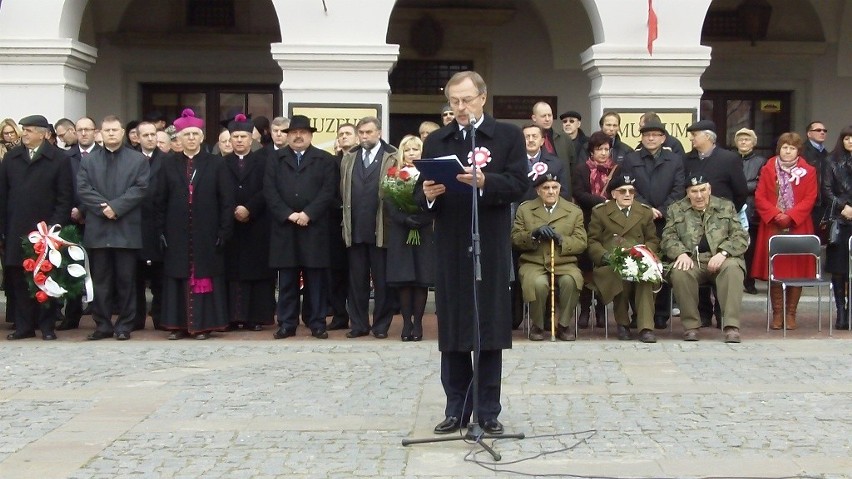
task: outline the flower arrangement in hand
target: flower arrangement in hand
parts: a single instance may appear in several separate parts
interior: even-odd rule
[[[400,210],[408,214],[420,213],[421,209],[415,202],[414,197],[414,190],[420,172],[414,167],[407,167],[399,168],[392,166],[387,171],[387,175],[382,179],[381,186],[384,198],[388,199]],[[411,228],[409,231],[406,244],[411,245],[420,245],[420,234],[418,228]]]
[[[648,282],[656,284],[661,284],[663,280],[663,268],[662,264],[654,253],[644,245],[640,244],[627,248],[620,246],[616,246],[608,256],[608,264],[623,280],[635,282]]]
[[[80,236],[76,227],[55,225],[48,228],[45,222],[40,222],[33,231],[23,238],[22,245],[25,258],[22,263],[31,294],[37,301],[45,306],[49,298],[79,297],[85,291],[83,300],[89,303],[93,298],[93,291],[86,252],[80,244]]]

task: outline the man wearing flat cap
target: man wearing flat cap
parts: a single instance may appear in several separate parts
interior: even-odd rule
[[[635,200],[636,196],[635,180],[622,172],[611,179],[607,188],[613,199],[595,206],[592,210],[588,231],[588,253],[596,267],[593,272],[594,283],[599,291],[604,304],[613,302],[615,318],[618,326],[618,337],[621,341],[630,339],[629,325],[631,321],[628,309],[632,300],[637,318],[637,325],[640,332],[640,341],[652,344],[657,341],[652,330],[654,326],[654,284],[647,282],[636,282],[624,281],[609,265],[609,257],[615,247],[630,248],[641,243],[656,255],[659,251],[659,240],[654,223],[654,214],[652,208]]]
[[[550,174],[545,174],[536,178],[533,183],[538,195],[536,199],[521,203],[517,210],[512,231],[512,241],[515,248],[521,253],[519,259],[519,273],[523,299],[530,304],[529,315],[533,324],[530,330],[530,339],[537,342],[544,339],[543,327],[547,301],[550,293],[550,273],[555,273],[557,284],[553,286],[558,290],[558,298],[552,298],[558,305],[558,325],[556,329],[556,337],[564,342],[574,340],[569,327],[583,284],[583,276],[577,264],[579,254],[586,249],[587,240],[582,211],[576,205],[560,197],[561,186],[558,178]],[[554,243],[555,254],[551,256],[551,243]]]
[[[682,156],[664,145],[668,137],[664,125],[657,120],[649,119],[640,129],[641,143],[639,148],[627,155],[622,165],[622,174],[629,176],[635,180],[634,185],[636,192],[635,201],[650,206],[657,235],[661,236],[666,223],[667,211],[670,205],[683,198],[685,180]],[[663,284],[657,295],[654,317],[655,329],[665,329],[670,317],[670,298],[671,292],[668,284]]]
[[[325,318],[327,306],[325,276],[330,265],[329,212],[334,203],[339,180],[339,171],[335,159],[331,154],[312,145],[313,134],[316,130],[305,115],[294,115],[286,130],[288,146],[277,150],[277,156],[267,160],[264,182],[264,193],[271,218],[270,266],[278,271],[279,293],[277,311],[279,328],[273,335],[276,340],[295,336],[301,310],[303,321],[308,324],[313,337],[325,340],[328,336]],[[305,306],[300,305],[299,279],[301,274],[304,283]]]
[[[55,340],[56,308],[42,308],[30,294],[22,265],[24,257],[21,238],[34,230],[39,222],[44,221],[49,225],[70,223],[73,198],[70,162],[64,151],[47,142],[45,138],[50,125],[44,116],[34,115],[23,118],[19,123],[22,127],[21,143],[9,151],[0,165],[0,241],[7,286],[11,289],[6,293],[14,303],[16,331],[8,335],[6,339],[13,340],[35,337],[35,327],[40,329],[44,340]]]
[[[563,129],[574,146],[576,158],[580,158],[582,152],[586,150],[586,146],[588,142],[588,137],[582,129],[582,118],[581,114],[570,109],[569,111],[562,113],[559,117],[562,123]]]
[[[740,223],[738,214],[729,200],[710,195],[712,186],[703,175],[690,175],[687,181],[687,196],[670,206],[668,220],[663,232],[661,249],[667,258],[673,261],[669,277],[675,297],[680,307],[685,341],[697,341],[700,322],[698,307],[698,289],[701,284],[711,283],[715,285],[721,308],[725,342],[740,343],[739,320],[743,292],[742,283],[746,268],[743,257],[749,242],[748,235]]]
[[[228,125],[233,152],[225,156],[224,160],[232,187],[236,206],[233,211],[234,223],[234,234],[225,245],[225,271],[228,282],[228,297],[230,329],[242,328],[247,331],[262,331],[262,326],[274,324],[275,285],[274,272],[269,266],[270,236],[270,225],[263,185],[267,155],[263,151],[252,152],[252,132],[254,127],[252,121],[240,112]]]

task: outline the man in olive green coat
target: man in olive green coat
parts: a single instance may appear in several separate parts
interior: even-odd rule
[[[607,186],[614,199],[595,206],[592,210],[588,233],[588,253],[596,266],[593,272],[593,280],[605,305],[612,300],[620,340],[630,340],[629,322],[630,324],[629,307],[632,299],[637,317],[637,325],[640,332],[640,341],[647,343],[657,342],[653,332],[654,324],[654,284],[650,282],[638,282],[624,281],[609,265],[609,257],[616,245],[627,249],[639,244],[643,244],[656,255],[659,251],[659,238],[657,237],[653,210],[649,206],[634,201],[636,191],[633,184],[635,180],[629,176],[615,175]]]
[[[745,272],[744,254],[748,246],[749,235],[742,227],[732,202],[711,195],[711,186],[701,174],[695,174],[687,180],[687,197],[670,206],[668,220],[662,235],[661,247],[666,257],[674,261],[669,276],[675,296],[681,309],[681,319],[685,330],[684,341],[697,341],[700,322],[698,307],[698,285],[711,282],[715,284],[721,305],[725,342],[740,343],[739,320],[743,292],[742,283]]]
[[[583,284],[583,277],[577,265],[577,256],[586,249],[587,241],[582,212],[577,206],[560,197],[560,179],[550,174],[536,176],[532,182],[539,197],[523,203],[518,207],[512,231],[512,243],[521,253],[519,260],[519,275],[524,302],[530,303],[530,318],[534,324],[530,330],[530,339],[539,341],[544,338],[543,327],[546,304],[550,291],[550,279],[551,269],[555,273],[559,294],[559,317],[556,337],[566,342],[574,339],[569,327]],[[553,242],[555,255],[551,255],[551,242]]]

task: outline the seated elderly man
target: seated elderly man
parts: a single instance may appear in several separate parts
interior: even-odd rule
[[[649,282],[638,282],[624,281],[609,265],[610,254],[617,245],[627,249],[642,243],[655,254],[659,252],[659,240],[654,222],[654,213],[651,207],[634,201],[636,191],[633,184],[635,180],[628,176],[617,175],[612,178],[607,188],[614,199],[597,205],[592,209],[588,232],[588,253],[596,266],[593,272],[594,282],[605,305],[612,301],[620,340],[630,340],[630,323],[629,308],[632,298],[637,318],[637,324],[640,331],[640,341],[647,343],[656,343],[656,338],[653,332],[654,324],[654,284]]]
[[[698,307],[698,288],[700,284],[714,283],[721,306],[725,343],[740,343],[739,320],[743,292],[742,283],[745,272],[744,254],[749,244],[748,234],[743,228],[733,204],[728,200],[711,195],[711,185],[702,175],[692,175],[687,181],[686,197],[671,205],[668,211],[668,220],[662,234],[661,250],[673,261],[669,279],[680,308],[685,341],[697,341],[700,322]]]
[[[583,226],[583,215],[579,208],[567,200],[560,198],[560,183],[558,178],[550,173],[534,177],[533,185],[539,197],[519,204],[512,231],[513,246],[521,253],[519,259],[519,275],[524,302],[530,303],[530,317],[533,323],[530,332],[530,339],[536,341],[544,340],[543,326],[546,306],[550,290],[550,277],[553,270],[557,279],[559,312],[556,337],[563,341],[570,341],[574,339],[569,326],[583,283],[582,275],[577,264],[577,256],[586,249],[586,232]],[[555,255],[551,255],[551,241],[554,248]]]

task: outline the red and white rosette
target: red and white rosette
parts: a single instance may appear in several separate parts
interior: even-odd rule
[[[539,176],[545,175],[548,170],[548,165],[545,163],[540,161],[535,163],[531,166],[531,170],[528,175],[534,183]]]
[[[476,147],[474,151],[468,153],[468,157],[467,159],[469,164],[474,165],[474,163],[478,169],[484,168],[487,164],[491,162],[491,154],[490,150],[486,147]]]
[[[798,166],[793,168],[790,170],[791,177],[790,183],[795,183],[795,185],[799,185],[800,181],[808,172],[803,168]]]
[[[69,255],[74,261],[84,261],[84,266],[74,263],[68,264],[66,268],[70,276],[77,278],[84,277],[84,290],[83,301],[88,303],[94,298],[93,285],[90,273],[88,257],[85,251],[80,245],[65,240],[59,236],[61,225],[54,225],[50,227],[43,221],[37,224],[37,229],[29,233],[28,238],[38,255],[35,262],[35,267],[32,273],[34,277],[42,271],[42,265],[46,260],[54,267],[58,268],[62,266],[62,256],[59,250],[67,247]],[[68,291],[48,276],[41,284],[35,283],[39,289],[50,297],[59,298]]]

